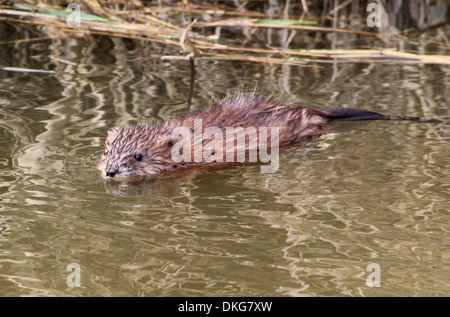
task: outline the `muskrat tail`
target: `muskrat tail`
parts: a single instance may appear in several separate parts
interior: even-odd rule
[[[427,123],[443,123],[448,124],[449,122],[444,120],[433,118],[424,118],[409,116],[393,116],[385,115],[383,119],[381,120],[386,120],[405,121],[413,121]]]
[[[350,108],[336,108],[322,111],[326,116],[329,122],[348,121],[374,120],[380,120],[385,119],[386,116],[378,113],[365,110]]]
[[[330,122],[347,121],[377,120],[382,120],[405,121],[412,121],[428,123],[447,123],[446,121],[438,119],[430,119],[411,116],[395,116],[385,115],[375,112],[365,110],[350,108],[336,108],[323,111]]]

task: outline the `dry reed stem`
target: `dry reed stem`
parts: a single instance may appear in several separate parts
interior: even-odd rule
[[[331,28],[314,26],[306,25],[281,25],[261,23],[255,23],[258,21],[254,19],[233,19],[229,20],[226,20],[208,23],[198,23],[194,26],[195,28],[208,27],[242,27],[263,28],[282,29],[299,30],[321,32],[328,32],[347,33],[378,37],[380,34],[375,33],[352,30],[341,29],[337,28]]]
[[[206,23],[193,22],[188,27],[182,28],[161,20],[153,16],[154,12],[148,8],[142,7],[141,17],[159,26],[140,23],[127,23],[117,17],[125,12],[105,8],[96,0],[89,0],[85,3],[91,10],[111,19],[121,20],[123,22],[113,23],[106,23],[82,20],[80,28],[72,28],[68,27],[64,18],[48,14],[30,12],[5,9],[0,9],[1,20],[39,25],[52,26],[66,32],[102,35],[127,38],[146,41],[152,41],[169,45],[179,46],[188,52],[195,52],[197,57],[208,56],[214,56],[209,52],[197,52],[198,49],[206,51],[212,50],[225,52],[230,51],[269,55],[278,54],[284,57],[279,59],[266,56],[251,56],[239,54],[227,56],[223,54],[216,54],[214,58],[224,60],[236,60],[283,64],[303,65],[309,62],[337,62],[368,62],[382,62],[386,63],[395,62],[418,64],[422,63],[445,64],[450,64],[450,57],[439,55],[421,55],[397,51],[393,49],[370,50],[282,50],[266,45],[270,49],[259,49],[243,47],[233,47],[221,44],[213,44],[209,43],[210,38],[192,31],[191,28],[227,27],[263,28],[297,30],[317,32],[346,33],[378,37],[383,35],[374,33],[352,30],[304,25],[280,25],[265,23],[256,23],[257,19],[232,19]],[[23,39],[15,41],[0,42],[0,44],[4,44],[43,40],[51,37],[42,37],[33,39]],[[304,59],[292,58],[301,55]],[[134,0],[138,6],[140,1]],[[191,9],[183,9],[189,13]],[[170,39],[180,39],[176,41]]]

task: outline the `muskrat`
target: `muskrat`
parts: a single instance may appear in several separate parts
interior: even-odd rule
[[[191,113],[181,119],[175,119],[161,123],[124,128],[113,128],[109,129],[103,154],[97,168],[105,179],[133,181],[163,175],[176,175],[189,168],[196,168],[201,170],[235,165],[236,163],[255,162],[267,162],[269,157],[276,162],[272,171],[278,167],[278,151],[295,145],[302,145],[321,135],[330,127],[330,123],[337,121],[376,120],[393,118],[374,112],[350,108],[340,108],[321,111],[307,107],[281,104],[273,97],[238,94],[224,98],[216,107],[209,107],[196,114]],[[420,120],[415,117],[397,117],[401,119]],[[230,135],[232,140],[224,138]]]

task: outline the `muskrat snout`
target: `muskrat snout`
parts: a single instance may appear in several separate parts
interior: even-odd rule
[[[116,173],[116,171],[110,170],[108,171],[105,172],[105,173],[107,177],[114,177],[114,176]]]

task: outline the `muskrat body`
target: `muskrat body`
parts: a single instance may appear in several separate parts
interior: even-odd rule
[[[278,148],[282,149],[297,145],[302,145],[321,135],[330,127],[330,123],[336,121],[371,120],[383,119],[388,117],[377,113],[358,109],[342,108],[322,111],[307,107],[280,104],[275,98],[239,94],[225,99],[215,107],[209,107],[196,114],[188,114],[184,119],[177,119],[161,124],[123,128],[113,128],[109,130],[103,154],[97,168],[105,179],[132,181],[164,174],[176,174],[182,170],[198,167],[204,169],[230,166],[240,162],[264,162],[263,155],[278,153]]]

